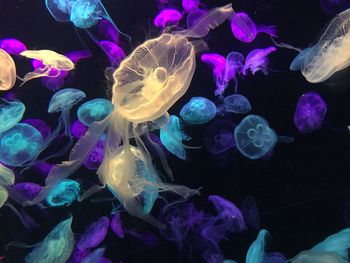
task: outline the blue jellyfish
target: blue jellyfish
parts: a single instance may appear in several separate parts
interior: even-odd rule
[[[28,162],[35,160],[40,152],[42,146],[43,140],[40,132],[33,127],[27,124],[19,123],[14,126],[10,129],[0,134],[0,162],[12,166],[20,166]]]
[[[3,103],[0,104],[0,133],[1,133],[11,128],[17,124],[22,118],[25,111],[25,106],[22,102],[18,101],[8,101],[4,99],[2,99]]]
[[[62,181],[50,192],[50,193],[46,199],[47,203],[52,207],[63,206],[70,206],[75,200],[79,199],[80,195],[80,184],[74,180],[66,179]]]
[[[76,0],[72,5],[70,12],[70,19],[74,24],[76,27],[83,28],[89,28],[95,25],[100,19],[105,18],[109,20],[111,20],[104,7],[102,3],[98,0]]]
[[[61,22],[65,22],[70,21],[69,15],[71,8],[72,4],[77,0],[45,0],[45,3],[48,10],[55,20]]]
[[[241,154],[251,159],[258,159],[262,157],[272,150],[275,145],[277,141],[277,136],[274,130],[270,128],[268,122],[260,116],[254,115],[248,115],[238,124],[234,131],[234,135],[237,149],[241,152]]]
[[[109,217],[104,216],[97,221],[92,224],[91,225],[85,232],[80,239],[77,244],[77,248],[82,251],[90,248],[94,248],[98,246],[105,238],[106,237],[110,222],[108,218]]]
[[[192,97],[190,101],[182,107],[181,112],[180,110],[180,115],[185,122],[189,124],[203,124],[208,122],[214,118],[216,113],[216,107],[214,103],[210,100],[206,98],[202,97]]]
[[[252,243],[247,252],[246,259],[246,263],[263,263],[263,261],[265,256],[265,252],[266,240],[269,236],[269,232],[267,230],[263,229],[261,229],[258,234],[257,239]]]
[[[245,114],[250,112],[251,110],[251,105],[249,101],[246,97],[243,96],[238,94],[233,94],[235,95],[231,95],[224,98],[224,104],[226,108],[226,111],[231,112],[238,114]]]
[[[105,99],[98,98],[86,102],[84,103],[78,108],[77,115],[80,122],[87,126],[90,126],[93,122],[102,120],[110,114],[113,110],[113,105],[109,100]]]

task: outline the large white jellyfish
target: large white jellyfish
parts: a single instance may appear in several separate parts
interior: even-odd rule
[[[82,196],[83,199],[106,186],[114,193],[120,202],[129,213],[146,221],[160,228],[165,226],[147,213],[144,204],[144,192],[172,191],[186,198],[200,192],[186,187],[163,183],[153,165],[151,157],[141,138],[149,139],[148,131],[163,127],[169,119],[167,111],[187,90],[191,82],[195,69],[195,46],[187,38],[200,38],[205,36],[213,29],[232,16],[233,10],[230,4],[225,6],[212,9],[198,19],[192,27],[169,34],[165,33],[154,39],[150,39],[135,49],[120,65],[113,75],[114,80],[112,101],[114,106],[114,111],[103,120],[92,124],[84,137],[80,139],[71,152],[69,160],[58,165],[53,168],[46,180],[46,185],[36,198],[31,201],[24,202],[25,205],[36,204],[44,200],[52,188],[62,180],[76,171],[84,162],[102,135],[107,131],[104,159],[97,172],[103,186],[95,185]],[[160,147],[154,143],[152,144],[159,154],[165,170],[171,175],[170,171]]]

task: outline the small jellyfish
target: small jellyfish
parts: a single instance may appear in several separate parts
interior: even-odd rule
[[[121,220],[120,213],[117,211],[113,216],[111,220],[111,228],[114,233],[120,238],[124,238],[125,234],[123,229]]]
[[[105,238],[106,237],[110,222],[108,218],[108,217],[103,216],[105,217],[102,217],[97,221],[90,225],[88,229],[85,232],[80,239],[77,244],[77,248],[82,251],[90,248],[94,248],[98,246]]]
[[[110,65],[113,67],[117,67],[120,63],[126,56],[124,52],[118,45],[114,43],[109,41],[104,40],[99,42],[98,43],[98,44],[105,53],[107,56],[110,62]]]
[[[77,113],[78,118],[81,123],[82,123],[86,126],[90,126],[93,122],[102,120],[110,114],[113,110],[113,105],[109,100],[100,98],[90,100],[86,102],[79,106]]]
[[[90,153],[87,159],[86,160],[85,159],[84,166],[91,170],[95,170],[99,167],[103,160],[104,156],[104,150],[106,142],[106,137],[107,137],[104,133],[98,141],[94,148]]]
[[[105,253],[105,248],[97,248],[90,254],[84,258],[81,262],[82,263],[102,263],[104,262],[100,260],[103,258],[103,254]]]
[[[345,10],[346,9],[350,8],[350,1],[348,0],[320,0],[320,4],[325,13],[332,15],[339,13]]]
[[[201,60],[208,65],[213,68],[213,72],[216,83],[215,96],[222,95],[224,92],[227,86],[227,81],[225,81],[226,60],[223,56],[219,55],[221,54],[212,53],[210,54],[206,53],[201,55]]]
[[[315,92],[309,92],[304,94],[300,97],[298,102],[296,108],[294,116],[294,123],[298,130],[302,133],[309,133],[317,129],[321,126],[327,110],[327,104],[319,94]]]
[[[14,62],[12,58],[7,52],[0,48],[0,91],[3,91],[11,89],[14,85],[16,81],[16,68]]]
[[[66,207],[71,205],[75,200],[79,199],[80,195],[80,184],[74,180],[66,179],[60,182],[50,193],[46,199],[47,203],[52,207],[66,206]]]
[[[24,104],[20,101],[15,100],[13,101],[8,101],[4,99],[1,99],[0,104],[0,133],[10,129],[11,128],[21,121],[22,118],[26,109]]]
[[[274,26],[256,25],[255,24],[247,14],[243,13],[235,13],[232,18],[231,21],[231,29],[234,36],[239,40],[246,43],[252,42],[256,37],[258,33],[265,33],[273,37],[276,37],[276,27]]]
[[[266,229],[261,229],[258,234],[257,238],[250,246],[247,252],[246,259],[246,263],[262,263],[264,259],[265,255],[265,250],[267,238],[269,238],[269,233]]]
[[[262,157],[272,150],[275,145],[277,141],[277,136],[274,130],[270,128],[268,122],[260,116],[254,115],[248,115],[239,123],[235,129],[234,134],[237,149],[239,150],[241,154],[251,159],[258,159]]]
[[[203,124],[208,122],[214,118],[216,114],[216,107],[214,103],[210,100],[206,98],[202,97],[192,97],[190,101],[182,107],[181,112],[180,110],[180,115],[184,121],[188,124]]]
[[[235,127],[234,123],[228,120],[218,120],[210,124],[205,130],[203,135],[206,148],[210,154],[215,155],[222,153],[230,149],[235,146],[233,131]]]
[[[191,13],[197,10],[198,10],[200,2],[199,0],[182,0],[182,6],[186,13]]]
[[[74,64],[78,63],[79,61],[83,59],[87,59],[91,57],[92,55],[90,51],[88,50],[76,50],[69,52],[64,55],[69,58]]]
[[[32,126],[38,130],[41,134],[43,139],[45,140],[46,138],[50,137],[51,133],[51,129],[43,120],[39,119],[32,118],[30,119],[26,119],[22,120],[22,123],[26,123]]]
[[[26,124],[19,123],[14,126],[10,129],[0,134],[0,162],[12,166],[20,166],[28,162],[35,160],[40,152],[42,147],[43,140],[40,132],[30,125]]]
[[[71,130],[71,134],[76,138],[79,139],[84,136],[88,128],[87,126],[86,126],[78,120],[77,120],[73,122],[70,129]]]
[[[245,114],[250,112],[251,110],[251,105],[249,101],[245,96],[238,94],[233,94],[235,95],[231,95],[224,98],[224,104],[227,112],[231,112],[237,114]]]
[[[172,24],[176,24],[181,20],[183,15],[176,9],[164,9],[159,12],[159,13],[154,19],[154,25],[157,27],[165,28],[167,26]]]
[[[253,50],[247,55],[244,66],[242,70],[242,73],[245,77],[248,73],[249,69],[253,75],[257,72],[261,70],[264,75],[268,75],[268,66],[269,62],[267,58],[268,55],[272,52],[276,51],[276,47],[272,46],[264,49],[255,49]]]
[[[102,37],[103,39],[116,43],[118,43],[119,39],[119,32],[118,32],[110,21],[106,19],[100,19],[97,24],[99,33]]]
[[[42,189],[42,186],[39,185],[35,183],[27,182],[23,182],[13,185],[12,190],[15,196],[16,195],[20,200],[22,199],[31,200],[35,198]]]
[[[72,4],[77,0],[45,0],[45,3],[48,10],[55,20],[61,22],[65,22],[70,21],[69,16]]]
[[[237,93],[237,89],[238,83],[236,76],[241,70],[244,66],[244,58],[242,54],[238,52],[232,52],[228,54],[226,58],[226,64],[225,69],[224,80],[225,82],[229,82],[232,78],[233,79],[235,87],[235,93]]]
[[[15,176],[13,171],[5,166],[3,166],[0,162],[0,185],[5,186],[13,185],[15,180]]]
[[[6,38],[8,39],[0,39],[0,49],[6,50],[5,51],[9,54],[14,55],[18,55],[22,52],[26,50],[27,50],[26,46],[20,41],[16,39]]]

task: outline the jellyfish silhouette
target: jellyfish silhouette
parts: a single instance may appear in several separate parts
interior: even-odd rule
[[[196,124],[203,124],[208,122],[214,118],[217,110],[215,104],[210,100],[206,98],[202,97],[192,97],[190,101],[183,106],[180,112],[180,115],[185,122],[189,124],[195,125]]]
[[[8,101],[4,99],[1,99],[0,104],[0,133],[1,133],[11,128],[17,124],[22,118],[26,108],[24,104],[20,101]]]
[[[0,91],[3,91],[11,89],[15,84],[16,80],[16,68],[14,62],[12,58],[5,50],[1,49],[0,50]]]
[[[77,113],[79,121],[85,125],[90,126],[93,122],[102,120],[110,114],[113,110],[113,105],[109,100],[105,99],[97,98],[99,99],[94,99],[86,102],[81,105],[78,109]]]

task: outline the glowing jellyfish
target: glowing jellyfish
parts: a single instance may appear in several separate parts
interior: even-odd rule
[[[97,247],[105,238],[106,237],[110,222],[108,218],[104,216],[97,221],[92,224],[85,232],[80,239],[77,244],[78,249],[83,250]]]
[[[105,41],[101,41],[98,43],[102,50],[104,51],[108,58],[112,67],[117,67],[120,63],[126,56],[123,50],[116,44],[112,42],[104,40]]]
[[[248,43],[253,41],[259,33],[265,33],[270,35],[271,36],[275,37],[276,35],[276,27],[274,26],[256,25],[255,24],[247,14],[243,13],[235,13],[232,18],[231,21],[231,29],[234,36],[240,41]]]
[[[42,145],[43,140],[40,132],[33,127],[27,124],[17,124],[10,129],[0,134],[0,162],[12,166],[20,166],[30,161],[35,160],[40,152]]]
[[[232,95],[231,95],[224,98],[224,104],[227,112],[231,112],[237,114],[245,114],[250,112],[251,110],[251,105],[248,99],[242,95],[236,94]]]
[[[88,128],[82,123],[78,120],[77,120],[73,122],[70,129],[71,130],[71,134],[76,138],[79,139],[84,136]]]
[[[80,184],[74,180],[66,179],[62,181],[51,191],[46,200],[49,205],[49,206],[53,207],[64,206],[69,206],[76,200],[80,197]]]
[[[206,10],[203,10],[199,9],[197,10],[192,12],[187,15],[186,24],[188,28],[191,28],[196,22],[196,21],[206,13]]]
[[[182,6],[186,13],[190,13],[195,11],[198,10],[200,2],[199,0],[182,0]]]
[[[56,77],[60,75],[60,71],[69,71],[74,69],[74,63],[67,57],[51,50],[27,50],[20,53],[20,55],[29,58],[39,60],[43,63],[44,67],[37,68],[32,72],[27,73],[24,77],[22,81],[22,85],[26,82],[32,79],[46,76],[47,77]],[[52,69],[57,71],[56,75],[49,74]]]
[[[265,255],[265,248],[267,239],[269,236],[268,230],[263,229],[259,231],[257,238],[250,246],[247,252],[246,259],[246,263],[263,263]]]
[[[307,251],[303,251],[293,258],[290,262],[293,263],[347,263],[348,261],[342,258],[338,255],[336,253],[328,252],[321,252]]]
[[[12,88],[14,85],[16,81],[16,68],[14,62],[12,58],[7,52],[0,48],[0,91],[8,90]]]
[[[348,0],[320,0],[320,4],[322,8],[327,14],[332,15],[339,13],[346,9],[350,7],[350,1]]]
[[[8,101],[4,99],[1,99],[0,104],[0,133],[4,132],[4,131],[8,130],[14,126],[21,120],[26,109],[24,104],[20,101]]]
[[[88,157],[85,161],[84,164],[84,166],[91,170],[95,170],[99,167],[103,160],[104,156],[104,152],[106,141],[106,137],[108,137],[104,134],[103,134],[97,143],[94,148],[90,153]]]
[[[110,101],[106,99],[99,98],[97,99],[90,100],[84,103],[78,108],[77,115],[80,122],[87,126],[90,126],[93,122],[102,120],[110,114],[113,110],[113,105]]]
[[[180,126],[179,118],[178,117],[174,115],[170,115],[170,119],[167,125],[165,126],[160,129],[160,140],[167,150],[179,158],[185,160],[186,158],[186,153],[182,143],[183,140],[188,140],[188,136],[185,135]]]
[[[53,263],[51,262],[60,263],[65,263],[69,258],[72,252],[75,242],[73,233],[71,229],[72,217],[70,217],[57,225],[45,238],[45,239],[35,246],[35,247],[25,258],[25,263],[35,263],[39,262],[46,263]]]
[[[12,190],[14,194],[19,200],[23,199],[30,200],[34,199],[39,193],[42,189],[43,188],[39,185],[35,183],[27,182],[23,182],[13,185]]]
[[[215,155],[222,153],[230,149],[235,146],[233,132],[235,124],[228,120],[219,120],[215,121],[209,125],[204,132],[204,135],[203,135],[206,148],[210,154]]]
[[[322,123],[327,110],[327,104],[318,93],[314,92],[309,92],[302,95],[299,99],[294,116],[294,123],[298,130],[303,133],[309,133],[319,128]]]
[[[154,20],[154,25],[157,27],[165,28],[167,26],[172,24],[176,24],[182,19],[182,15],[178,10],[174,9],[163,9],[165,10],[161,10]]]
[[[242,73],[244,76],[248,74],[248,69],[253,75],[257,72],[261,70],[264,75],[268,75],[268,66],[269,62],[267,58],[268,55],[273,52],[277,50],[274,46],[263,49],[255,49],[253,50],[247,55],[244,66],[242,70]]]
[[[51,129],[43,120],[39,119],[36,119],[32,118],[30,119],[25,119],[21,122],[24,123],[26,123],[32,126],[38,130],[41,134],[43,139],[45,140],[46,138],[50,137],[51,133]]]
[[[114,233],[120,238],[124,238],[125,234],[124,230],[123,229],[120,214],[119,212],[116,212],[113,216],[111,220],[111,228]]]
[[[182,107],[181,112],[180,110],[180,115],[185,122],[192,125],[197,124],[203,124],[208,122],[214,118],[216,114],[216,107],[214,103],[210,100],[206,98],[202,97],[192,97],[190,101]]]
[[[77,0],[45,0],[45,3],[47,8],[50,13],[54,18],[56,21],[63,22],[69,21],[69,15],[71,8],[72,3]]]
[[[226,60],[225,70],[224,77],[225,82],[229,82],[232,79],[234,81],[235,89],[235,93],[237,93],[237,89],[238,83],[236,76],[241,70],[243,68],[244,64],[244,58],[242,54],[238,52],[232,52],[227,55]]]
[[[103,39],[116,43],[118,43],[119,39],[119,32],[118,32],[110,21],[105,19],[100,19],[98,22],[98,30]]]
[[[2,49],[8,53],[9,54],[14,55],[18,55],[22,52],[28,49],[26,47],[20,40],[14,39],[9,38],[7,39],[0,39],[0,49]]]
[[[239,123],[235,129],[234,134],[237,149],[239,150],[241,154],[251,159],[257,159],[262,157],[272,150],[275,145],[277,141],[277,136],[274,130],[270,128],[268,122],[260,116],[254,115],[248,115]]]
[[[223,94],[227,86],[227,81],[225,81],[226,60],[224,57],[218,54],[214,53],[210,54],[202,54],[201,56],[201,60],[208,65],[213,68],[213,72],[216,83],[216,85],[215,96]]]

